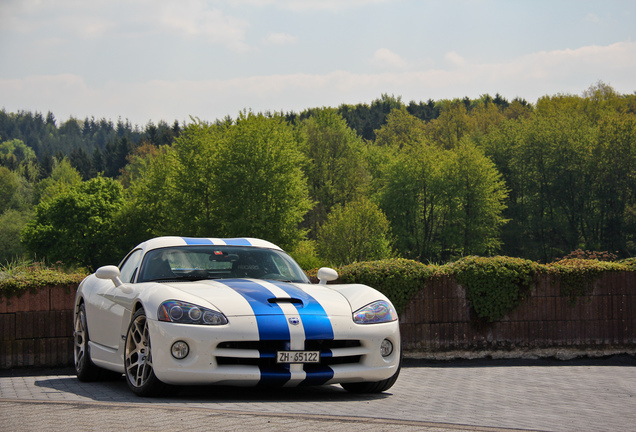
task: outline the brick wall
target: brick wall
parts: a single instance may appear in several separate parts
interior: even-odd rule
[[[565,347],[588,348],[618,346],[636,346],[636,273],[631,272],[605,273],[595,284],[593,292],[587,296],[578,298],[574,305],[570,304],[569,298],[561,296],[559,282],[542,275],[525,302],[500,321],[492,323],[476,323],[467,302],[464,289],[448,278],[430,281],[415,297],[400,318],[404,348],[408,350],[433,351]]]
[[[8,299],[0,297],[0,368],[24,367],[29,366],[66,366],[73,363],[73,306],[76,287],[59,286],[40,290],[36,293],[26,293],[21,296]]]
[[[528,298],[522,305],[499,322],[475,324],[464,290],[449,277],[430,281],[414,298],[400,317],[404,349],[428,352],[438,352],[458,350],[489,350],[562,347],[567,348],[626,347],[636,349],[636,272],[604,273],[589,296],[579,298],[574,305],[570,305],[568,297],[561,297],[558,281],[551,281],[548,276],[541,277]],[[43,366],[49,367],[73,365],[73,308],[75,287],[55,287],[40,290],[37,294],[27,293],[20,297],[9,299],[0,298],[0,368]]]

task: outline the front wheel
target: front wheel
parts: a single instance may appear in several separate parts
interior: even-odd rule
[[[141,309],[134,314],[126,335],[125,352],[125,372],[126,380],[129,386],[134,393],[140,396],[158,396],[165,390],[166,385],[157,378],[154,373],[152,361],[151,343],[145,311]]]
[[[394,375],[387,379],[381,381],[375,382],[344,383],[341,383],[341,386],[347,391],[351,393],[380,393],[385,391],[389,389],[393,386],[397,379],[400,373],[401,365],[400,365]]]
[[[74,340],[74,364],[77,378],[81,381],[87,382],[99,380],[103,375],[103,370],[95,365],[91,360],[89,346],[89,336],[86,317],[86,311],[83,303],[78,307],[78,312],[75,319],[73,336]]]

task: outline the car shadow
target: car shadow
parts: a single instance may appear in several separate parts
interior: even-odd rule
[[[288,403],[366,401],[379,400],[392,396],[390,391],[377,394],[358,394],[348,392],[338,385],[329,385],[285,388],[257,387],[215,386],[210,385],[202,386],[169,386],[164,395],[151,398],[138,397],[130,391],[123,375],[107,381],[91,382],[87,383],[81,382],[72,374],[63,374],[57,373],[55,377],[51,376],[43,376],[40,370],[40,375],[36,375],[35,386],[42,388],[73,394],[78,397],[100,402],[167,403],[234,403],[283,402]]]

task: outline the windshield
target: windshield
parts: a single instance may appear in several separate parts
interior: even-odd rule
[[[143,282],[163,280],[195,280],[229,278],[250,278],[276,280],[305,283],[309,283],[308,279],[296,262],[288,255],[280,250],[252,247],[234,246],[199,245],[195,246],[180,246],[157,249],[147,252],[143,260],[137,282]]]

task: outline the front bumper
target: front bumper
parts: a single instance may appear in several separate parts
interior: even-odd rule
[[[203,326],[171,323],[148,320],[152,351],[153,367],[156,377],[167,384],[206,385],[212,384],[248,386],[263,385],[288,386],[329,384],[353,382],[375,382],[390,378],[399,370],[401,348],[398,322],[361,325],[354,324],[351,317],[330,317],[334,334],[333,340],[306,340],[304,349],[320,351],[320,364],[276,364],[275,351],[289,349],[289,341],[260,340],[254,317],[230,317],[230,323],[222,326]],[[190,349],[188,356],[180,360],[173,357],[170,351],[172,344],[177,341],[185,341]],[[394,349],[390,355],[383,357],[380,352],[381,342],[387,338],[392,344]]]

